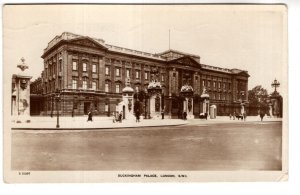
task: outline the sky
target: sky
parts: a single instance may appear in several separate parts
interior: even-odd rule
[[[200,56],[200,62],[204,64],[226,68],[236,68],[248,71],[249,75],[248,88],[250,89],[257,85],[261,85],[270,92],[274,90],[271,85],[275,78],[280,82],[279,93],[282,88],[287,88],[287,61],[286,8],[281,5],[230,5],[119,5],[5,5],[3,15],[4,75],[10,75],[15,72],[21,57],[25,58],[29,68],[29,73],[33,76],[33,80],[40,76],[43,66],[43,60],[41,56],[49,41],[55,37],[65,31],[87,36],[104,39],[107,44],[153,53],[159,53],[169,49],[169,29],[170,31],[170,48]]]

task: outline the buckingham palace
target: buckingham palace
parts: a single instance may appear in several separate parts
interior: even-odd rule
[[[207,113],[211,115],[228,115],[232,113],[240,113],[247,108],[248,96],[248,81],[249,75],[246,70],[221,68],[203,63],[199,55],[192,54],[170,49],[163,52],[154,54],[116,46],[108,44],[102,39],[65,32],[51,40],[43,51],[44,67],[40,77],[30,84],[30,100],[31,104],[30,115],[52,115],[58,109],[61,115],[66,116],[86,115],[90,110],[96,115],[109,116],[114,112],[118,111],[118,106],[122,100],[123,89],[128,86],[132,87],[135,99],[141,92],[146,97],[149,92],[149,87],[154,81],[159,83],[161,101],[154,108],[164,113],[165,117],[174,118],[180,118],[183,112],[188,109],[196,119],[202,113]],[[143,116],[150,112],[150,102],[145,98],[143,106]],[[55,101],[54,95],[59,92],[61,101]]]

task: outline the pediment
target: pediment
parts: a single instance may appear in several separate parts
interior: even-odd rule
[[[71,43],[83,46],[97,48],[104,49],[108,49],[105,46],[99,43],[91,38],[87,37],[82,37],[74,39],[73,39],[69,41]]]
[[[240,76],[249,77],[250,76],[247,72],[243,71],[241,71],[241,72],[237,74]]]
[[[188,56],[185,56],[181,57],[177,59],[172,60],[171,62],[186,66],[196,67],[199,68],[200,66],[200,64],[192,58]]]

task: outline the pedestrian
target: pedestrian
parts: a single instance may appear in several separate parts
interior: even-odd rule
[[[123,115],[122,110],[119,114],[118,118],[120,119],[118,119],[120,123],[122,123],[122,119]]]
[[[233,120],[235,120],[236,114],[234,111],[233,116]]]
[[[92,112],[90,110],[88,114],[88,118],[87,122],[90,121],[92,122]]]
[[[162,115],[162,119],[164,119],[164,110],[162,108],[161,115]]]
[[[116,121],[116,114],[117,113],[113,112],[113,123],[117,122]]]
[[[246,117],[247,117],[246,111],[244,111],[243,116],[244,121],[246,121]]]
[[[184,120],[187,120],[187,112],[184,112],[183,115]]]
[[[136,112],[136,122],[140,122],[140,113],[138,109]]]
[[[262,112],[260,112],[260,117],[262,122],[265,114]]]

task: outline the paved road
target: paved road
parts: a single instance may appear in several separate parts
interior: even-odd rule
[[[240,122],[242,123],[224,124],[193,124],[181,126],[156,128],[156,127],[104,130],[60,131],[20,131],[14,130],[12,134],[12,169],[15,170],[280,170],[281,166],[282,122]]]

